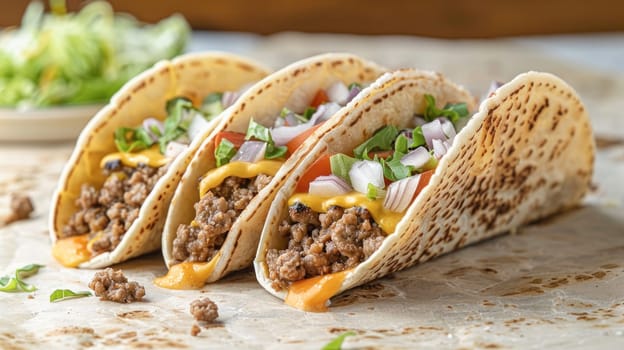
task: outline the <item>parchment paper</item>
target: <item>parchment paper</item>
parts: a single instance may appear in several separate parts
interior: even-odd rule
[[[71,152],[72,144],[0,144],[0,215],[5,214],[11,190],[25,192],[34,198],[36,210],[32,219],[0,228],[0,275],[8,274],[24,264],[41,263],[46,267],[27,281],[39,287],[35,293],[0,293],[0,349],[64,349],[113,347],[122,348],[285,348],[317,349],[339,334],[351,329],[357,333],[345,341],[344,348],[455,349],[583,349],[588,348],[617,349],[624,348],[624,159],[624,123],[622,119],[624,83],[621,73],[607,73],[554,57],[535,46],[514,40],[453,42],[393,37],[358,37],[287,34],[258,39],[248,54],[275,67],[310,54],[326,51],[352,51],[391,67],[406,65],[438,70],[477,93],[483,92],[491,79],[505,80],[522,71],[535,68],[559,74],[578,90],[589,110],[598,139],[594,189],[581,208],[526,227],[515,234],[495,238],[347,292],[333,299],[329,313],[305,313],[289,308],[258,286],[251,271],[242,271],[200,291],[170,291],[153,286],[152,279],[167,272],[159,253],[118,265],[130,279],[144,284],[148,297],[142,302],[127,305],[100,301],[95,297],[50,303],[49,296],[54,289],[86,290],[94,271],[63,268],[51,258],[46,223],[51,192],[64,162]],[[193,338],[189,333],[194,322],[188,311],[191,300],[207,295],[219,305],[220,321]]]

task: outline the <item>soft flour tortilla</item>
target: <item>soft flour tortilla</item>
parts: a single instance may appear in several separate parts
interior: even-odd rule
[[[75,201],[80,194],[82,184],[90,184],[100,188],[105,179],[100,167],[100,161],[105,155],[117,151],[112,133],[119,127],[140,125],[148,116],[164,119],[166,115],[165,106],[167,100],[177,96],[184,96],[199,104],[204,97],[213,92],[235,91],[247,84],[258,81],[268,74],[268,70],[256,62],[234,55],[218,52],[208,52],[199,54],[188,54],[170,61],[162,61],[133,79],[111,98],[111,102],[96,114],[81,133],[70,159],[65,166],[52,199],[49,222],[51,238],[53,243],[59,238],[63,227],[76,210]],[[124,235],[119,245],[112,251],[98,255],[78,267],[85,268],[99,268],[112,265],[160,248],[162,227],[172,194],[187,164],[201,142],[219,122],[214,121],[194,141],[185,152],[176,158],[165,175],[159,180],[141,208],[138,217]]]
[[[189,224],[195,216],[194,204],[200,200],[198,186],[200,177],[215,167],[214,146],[214,136],[222,131],[245,133],[252,118],[259,123],[271,127],[284,107],[294,110],[299,109],[292,104],[297,104],[306,106],[319,89],[325,89],[338,81],[348,84],[354,82],[363,83],[372,82],[385,71],[382,67],[353,55],[332,53],[312,57],[296,62],[269,76],[247,91],[230,109],[230,113],[203,143],[189,165],[173,197],[164,228],[162,247],[166,264],[169,268],[176,262],[173,256],[173,244],[178,226],[182,224]],[[228,273],[250,266],[253,260],[262,228],[270,205],[282,180],[288,173],[280,170],[269,184],[252,199],[248,206],[235,221],[228,233],[225,241],[220,250],[220,256],[216,265],[206,282],[216,281]],[[323,125],[315,134],[308,138],[294,154],[290,156],[282,168],[295,168],[297,163],[306,157],[306,150],[318,140],[314,135],[324,128]],[[361,99],[361,93],[349,104],[334,115],[325,124],[341,119],[340,115],[352,105]]]
[[[522,225],[577,205],[588,189],[593,171],[594,144],[587,113],[575,91],[559,78],[545,73],[530,72],[519,76],[500,88],[481,104],[480,109],[457,136],[447,154],[443,157],[429,183],[408,209],[403,219],[372,256],[349,272],[334,295],[359,285],[486,238],[514,230]],[[440,77],[405,69],[388,76],[384,88],[377,91],[375,96],[352,108],[340,126],[330,131],[310,150],[308,156],[285,182],[272,204],[254,262],[257,278],[263,287],[275,296],[284,299],[288,292],[274,290],[268,277],[265,256],[269,248],[285,248],[287,242],[278,233],[278,224],[288,216],[288,198],[293,195],[298,179],[322,153],[349,152],[383,126],[390,124],[401,126],[416,112],[423,112],[423,93],[434,94],[439,105],[463,100],[463,92]]]

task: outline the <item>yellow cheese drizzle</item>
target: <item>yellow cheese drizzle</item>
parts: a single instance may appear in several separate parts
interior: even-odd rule
[[[387,210],[383,207],[383,200],[379,199],[373,200],[358,192],[351,192],[347,194],[333,197],[320,197],[303,193],[298,193],[294,195],[289,199],[288,203],[289,207],[297,202],[300,202],[318,213],[326,213],[331,206],[338,206],[344,208],[350,208],[358,206],[365,208],[370,212],[375,221],[386,234],[390,234],[394,232],[397,224],[403,217],[405,213],[398,213]]]
[[[136,167],[140,164],[145,164],[151,167],[157,168],[167,164],[171,160],[160,153],[159,145],[155,145],[147,149],[137,152],[117,152],[106,155],[100,162],[100,165],[103,169],[107,163],[113,161],[120,160],[122,164],[131,167]]]
[[[200,198],[204,196],[209,190],[218,186],[229,176],[234,176],[242,178],[252,178],[262,173],[267,175],[274,176],[283,164],[283,161],[269,160],[263,160],[254,163],[242,162],[232,162],[217,168],[212,169],[206,173],[200,183],[199,190]]]

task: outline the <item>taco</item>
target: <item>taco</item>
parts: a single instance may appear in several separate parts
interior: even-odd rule
[[[308,311],[325,311],[331,297],[356,286],[481,240],[516,229],[520,226],[577,205],[588,189],[592,174],[594,147],[588,116],[576,93],[564,82],[551,74],[532,72],[522,74],[496,90],[482,103],[478,112],[470,117],[474,104],[468,93],[438,75],[412,70],[402,70],[387,75],[374,84],[379,87],[370,97],[353,106],[336,127],[327,131],[317,143],[309,149],[305,160],[293,167],[270,208],[254,263],[257,278],[264,288],[290,305]]]
[[[171,61],[162,61],[129,82],[112,98],[110,103],[96,114],[81,133],[70,159],[64,169],[52,199],[50,215],[50,232],[53,245],[52,253],[59,262],[67,267],[99,268],[111,265],[160,248],[162,227],[171,196],[187,164],[200,143],[218,123],[222,110],[242,93],[243,89],[267,75],[268,71],[256,62],[226,53],[211,52],[181,56]]]
[[[359,99],[361,90],[384,72],[382,67],[353,55],[332,53],[308,58],[294,63],[267,77],[245,93],[232,107],[230,113],[203,143],[189,165],[174,195],[164,228],[162,245],[164,258],[169,270],[167,275],[154,281],[161,287],[177,289],[201,288],[205,283],[214,282],[229,273],[251,266],[267,211],[285,173],[281,169],[287,164],[296,164],[304,158],[306,149],[315,142],[315,131],[341,114]],[[276,183],[271,192],[265,189]]]

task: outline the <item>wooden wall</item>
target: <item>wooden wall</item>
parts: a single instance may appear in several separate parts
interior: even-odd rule
[[[231,31],[245,31],[266,34],[288,30],[312,32],[327,32],[373,34],[409,34],[448,38],[464,38],[583,32],[624,31],[624,1],[618,0],[526,0],[522,1],[504,0],[441,0],[437,1],[407,0],[316,0],[310,1],[280,0],[110,0],[116,10],[129,12],[145,21],[153,22],[175,12],[183,13],[194,28]],[[16,25],[28,0],[3,0],[0,6],[0,26]],[[69,8],[77,9],[83,2],[79,0],[68,0]]]

